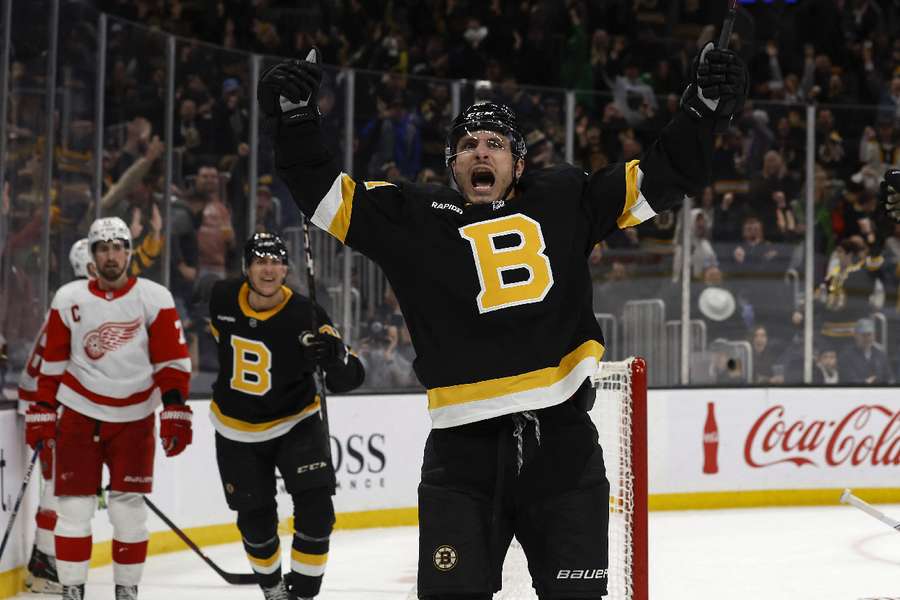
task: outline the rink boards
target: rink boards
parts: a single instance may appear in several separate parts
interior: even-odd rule
[[[747,389],[670,389],[649,391],[649,485],[651,510],[814,504],[836,504],[842,488],[851,487],[870,502],[900,502],[900,392],[889,388],[751,388]],[[416,492],[424,442],[430,426],[424,394],[331,396],[328,405],[334,458],[339,488],[335,498],[338,528],[416,524]],[[239,536],[225,502],[215,462],[213,429],[207,416],[208,402],[192,401],[195,414],[194,443],[180,456],[170,459],[157,451],[153,501],[200,545],[237,541]],[[23,419],[12,410],[0,411],[0,446],[4,463],[0,473],[3,494],[0,524],[5,529],[30,453],[23,447]],[[38,490],[37,477],[30,487],[0,566],[0,599],[16,591],[30,547]],[[105,510],[98,510],[93,525],[95,547],[92,565],[109,563],[111,530]],[[162,522],[150,515],[151,553],[184,548]],[[283,492],[279,496],[279,513],[289,531],[290,500]],[[713,413],[715,431],[709,431],[709,412]]]

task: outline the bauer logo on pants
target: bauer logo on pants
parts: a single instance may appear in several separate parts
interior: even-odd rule
[[[441,545],[434,551],[433,558],[435,567],[440,571],[450,571],[455,567],[458,561],[458,555],[454,548],[448,545]]]

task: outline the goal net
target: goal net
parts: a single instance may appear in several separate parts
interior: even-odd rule
[[[631,358],[622,361],[602,362],[593,379],[597,394],[596,401],[590,415],[598,431],[610,486],[609,505],[609,563],[608,600],[648,600],[647,566],[646,367],[643,358]],[[503,566],[502,590],[494,595],[494,600],[537,600],[523,551],[514,537]],[[416,598],[415,587],[408,598]]]

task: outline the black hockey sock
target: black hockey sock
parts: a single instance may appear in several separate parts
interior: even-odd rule
[[[277,514],[274,506],[248,511],[239,511],[238,516],[238,527],[242,534],[242,542],[249,561],[253,570],[258,576],[261,587],[270,588],[278,584],[282,578],[280,542],[277,533]]]

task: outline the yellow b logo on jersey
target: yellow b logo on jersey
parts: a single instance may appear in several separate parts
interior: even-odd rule
[[[234,389],[249,394],[260,396],[265,395],[271,388],[271,353],[267,346],[261,342],[234,335],[230,337],[233,356],[232,375],[229,385]]]
[[[481,290],[477,297],[479,312],[484,313],[508,307],[539,302],[545,298],[554,281],[549,260],[544,253],[545,243],[539,223],[521,213],[468,225],[459,229],[461,236],[470,242],[481,286]],[[527,270],[528,276],[525,280],[508,283],[504,282],[503,275],[519,269]],[[496,244],[497,237],[513,236],[518,238],[518,242],[508,247],[498,248]]]

